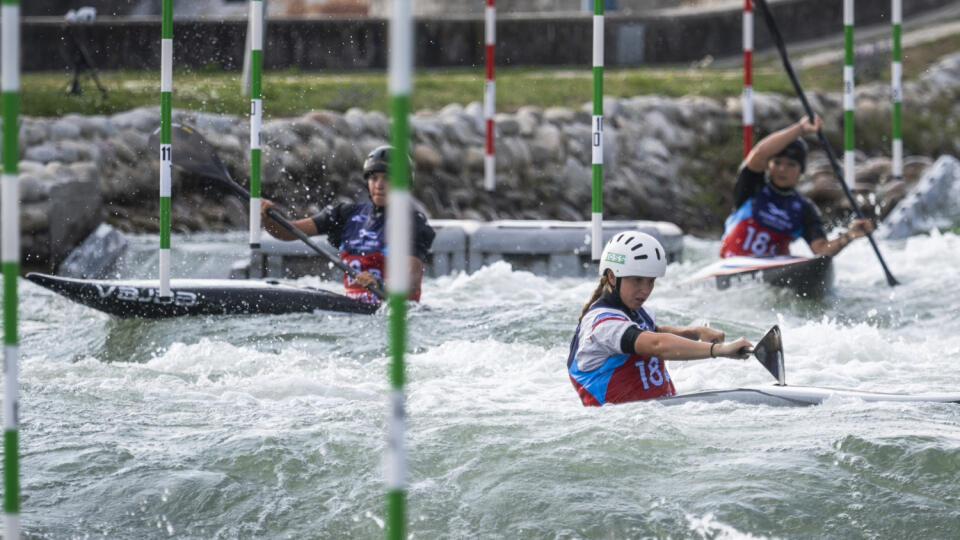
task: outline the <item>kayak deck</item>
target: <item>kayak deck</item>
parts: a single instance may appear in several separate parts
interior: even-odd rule
[[[379,305],[363,303],[339,294],[319,289],[282,284],[276,281],[199,279],[171,279],[171,298],[160,297],[157,280],[90,280],[67,278],[38,273],[27,273],[26,279],[78,303],[120,318],[162,318],[195,315],[275,314],[324,311],[367,314],[377,311]]]
[[[798,296],[810,298],[820,298],[826,295],[832,287],[834,279],[832,257],[825,255],[812,258],[784,256],[764,258],[754,257],[732,257],[718,261],[702,269],[689,278],[686,283],[697,284],[714,284],[718,290],[722,290],[735,286],[761,282],[793,290]]]
[[[706,391],[657,399],[656,401],[665,405],[677,405],[694,402],[718,403],[727,401],[749,404],[777,406],[809,406],[818,405],[831,398],[846,399],[854,399],[866,402],[923,402],[960,403],[960,393],[903,394],[861,391],[820,387],[790,386],[769,386],[765,387],[751,387],[723,390]]]

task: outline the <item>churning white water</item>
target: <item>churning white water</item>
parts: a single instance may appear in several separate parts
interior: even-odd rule
[[[960,531],[960,406],[948,404],[875,404],[837,399],[811,408],[784,408],[728,403],[667,407],[651,402],[596,408],[582,408],[568,379],[564,362],[577,317],[596,280],[544,278],[497,264],[475,273],[426,280],[422,305],[411,308],[407,374],[409,534],[415,538],[770,538],[774,537],[951,538]],[[113,319],[22,281],[21,443],[22,519],[25,535],[36,538],[375,538],[383,535],[387,372],[385,315],[310,314],[186,318],[156,321]],[[896,392],[960,392],[960,237],[934,233],[880,246],[901,287],[889,288],[867,242],[857,242],[836,259],[837,291],[823,301],[808,301],[765,287],[720,291],[680,287],[678,282],[714,257],[718,242],[687,237],[685,262],[671,265],[649,301],[662,323],[707,324],[756,341],[772,323],[783,329],[788,383]],[[174,237],[175,277],[220,277],[244,250],[242,235]],[[773,383],[757,361],[707,360],[667,364],[680,392]],[[155,277],[153,239],[138,238],[123,277]],[[339,284],[306,278],[298,282],[338,290]]]

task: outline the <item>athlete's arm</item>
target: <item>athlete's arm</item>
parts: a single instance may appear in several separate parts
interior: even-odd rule
[[[705,342],[722,343],[725,337],[725,333],[721,331],[702,326],[690,327],[676,327],[672,326],[658,325],[656,331],[663,332],[672,334],[692,340],[697,340]]]
[[[822,126],[822,120],[819,115],[815,115],[815,121],[811,122],[809,116],[805,116],[797,122],[767,136],[751,149],[744,162],[746,167],[756,172],[764,171],[770,159],[786,147],[789,143],[805,134],[817,132]]]
[[[416,257],[412,256],[409,259],[410,294],[409,298],[416,301],[419,297],[424,269],[424,263]],[[364,271],[358,274],[350,284],[366,288],[371,285],[375,285],[382,288],[385,285],[378,280],[369,272]]]
[[[282,226],[266,214],[267,210],[275,207],[274,203],[266,198],[261,198],[261,221],[264,228],[271,236],[281,240],[294,240],[298,237]],[[318,232],[314,221],[311,217],[293,221],[292,224],[309,236],[315,236]]]
[[[873,223],[866,219],[858,219],[853,222],[846,233],[842,234],[833,240],[827,241],[825,237],[819,238],[810,243],[811,250],[817,255],[825,254],[835,256],[855,239],[862,237],[873,231]]]
[[[711,358],[711,347],[714,357],[727,357],[741,359],[746,359],[750,355],[738,353],[744,347],[752,347],[751,343],[742,337],[733,342],[725,343],[710,343],[689,339],[672,333],[643,331],[634,339],[634,352],[641,356],[654,356],[664,360],[689,360]]]

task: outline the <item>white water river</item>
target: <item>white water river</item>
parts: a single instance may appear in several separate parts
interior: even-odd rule
[[[408,374],[409,535],[416,538],[956,538],[960,527],[960,406],[946,404],[875,404],[837,400],[812,408],[777,408],[729,403],[665,407],[654,402],[584,409],[567,379],[565,360],[577,315],[594,286],[594,279],[543,278],[498,264],[475,273],[426,280],[422,305],[411,310]],[[384,507],[383,458],[388,391],[385,316],[303,314],[172,319],[161,321],[115,320],[25,282],[21,283],[21,466],[23,530],[29,538],[375,538],[383,536]],[[687,237],[685,262],[671,265],[649,301],[665,324],[706,324],[756,340],[775,322],[783,329],[788,383],[896,392],[960,392],[960,236],[934,234],[880,246],[901,287],[889,288],[867,242],[859,240],[836,260],[837,291],[824,301],[801,300],[762,286],[734,291],[686,290],[676,284],[716,254],[717,242]],[[246,253],[242,234],[174,238],[174,277],[223,277],[233,259]],[[680,392],[773,383],[757,361],[707,360],[667,364]],[[137,238],[123,277],[155,277],[153,238]],[[339,290],[339,284],[304,278],[300,282]]]

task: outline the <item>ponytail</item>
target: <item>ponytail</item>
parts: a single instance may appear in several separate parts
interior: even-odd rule
[[[590,308],[595,301],[602,295],[605,288],[607,284],[606,276],[601,276],[600,281],[598,285],[594,291],[591,297],[585,305],[582,310],[578,322],[579,322]]]

